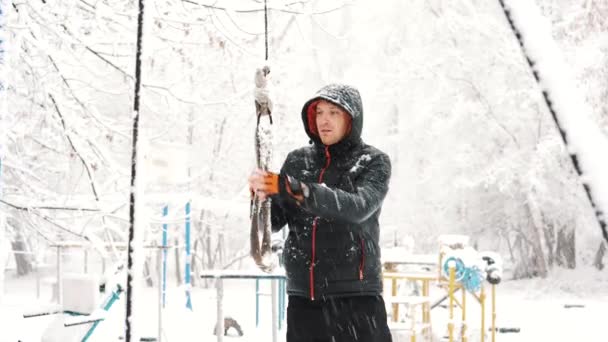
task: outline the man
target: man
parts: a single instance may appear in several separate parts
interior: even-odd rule
[[[303,105],[302,118],[305,130],[313,144],[296,150],[288,154],[279,174],[256,170],[249,176],[249,186],[262,198],[272,198],[272,231],[278,231],[287,223],[289,230],[283,253],[289,299],[287,311],[287,342],[393,341],[387,325],[386,308],[383,300],[379,238],[379,219],[382,203],[388,190],[391,168],[390,160],[386,154],[362,141],[363,110],[360,94],[355,88],[345,85],[327,85]]]

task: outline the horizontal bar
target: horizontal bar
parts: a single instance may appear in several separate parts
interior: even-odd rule
[[[278,273],[272,274],[253,272],[238,272],[232,271],[218,270],[216,271],[206,271],[201,273],[200,277],[204,279],[211,279],[215,278],[220,279],[286,279],[286,275]]]
[[[51,310],[53,311],[49,311],[33,313],[23,314],[23,317],[26,318],[38,317],[42,316],[51,315],[62,313],[62,310]]]
[[[80,321],[68,322],[64,323],[65,328],[66,327],[70,327],[73,326],[86,324],[91,323],[93,323],[105,320],[105,318],[104,317],[101,317],[97,318],[93,318],[85,320]]]
[[[58,243],[50,245],[50,247],[57,248],[92,248],[100,245],[87,244],[83,244],[67,242],[65,243]],[[144,245],[143,248],[156,249],[169,249],[179,247],[177,248],[181,248],[184,246],[173,246],[151,245]],[[129,245],[125,244],[105,244],[101,245],[107,249],[113,248],[122,249],[127,249]]]
[[[437,272],[383,272],[382,277],[386,278],[419,280],[438,280]]]

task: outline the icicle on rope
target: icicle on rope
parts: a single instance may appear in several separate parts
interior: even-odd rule
[[[530,56],[526,48],[526,43],[522,34],[520,30],[518,29],[512,16],[510,6],[505,5],[505,0],[498,0],[509,24],[520,45],[522,53],[523,53],[537,83],[542,87],[541,83],[542,79],[535,65],[535,61]],[[598,222],[602,231],[602,235],[608,244],[608,232],[607,224],[605,220],[604,214],[594,200],[589,184],[587,182],[583,182],[582,184],[588,199],[595,213]],[[570,146],[566,134],[566,133],[561,124],[554,108],[548,90],[543,90],[542,93],[546,104],[552,116],[554,122],[559,132],[563,142],[566,146]],[[569,155],[572,163],[579,177],[583,179],[583,174],[579,164],[578,157],[576,153],[571,152]]]

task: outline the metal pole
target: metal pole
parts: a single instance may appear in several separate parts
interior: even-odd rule
[[[163,272],[158,272],[158,329],[158,334],[157,341],[160,342],[162,341],[162,311],[164,304],[164,298],[163,279],[164,275]],[[163,248],[158,250],[157,259],[157,263],[160,264],[161,262],[163,253],[165,248]]]
[[[278,280],[279,290],[279,302],[278,306],[279,312],[279,321],[278,326],[279,330],[281,330],[284,317],[285,298],[284,279],[280,279]]]
[[[271,290],[272,312],[272,341],[277,342],[278,340],[278,288],[277,279],[271,279]]]
[[[496,324],[495,326],[496,314],[496,301],[495,290],[495,286],[496,285],[492,284],[492,342],[495,342]]]
[[[462,306],[461,308],[462,312],[461,333],[461,341],[463,342],[467,342],[467,332],[466,313],[466,309],[467,311],[466,304],[466,295],[467,291],[463,288],[461,292],[462,292]]]
[[[256,295],[255,300],[256,305],[255,309],[256,325],[256,329],[259,325],[259,299],[260,293],[259,279],[255,279],[255,297]]]
[[[217,336],[217,342],[223,342],[224,326],[223,307],[222,303],[223,299],[223,279],[220,277],[216,278],[217,300],[217,332],[216,330]]]
[[[399,318],[399,304],[397,303],[393,303],[392,306],[392,321],[394,322],[398,322]],[[391,293],[393,297],[397,296],[397,278],[394,277],[392,278]]]
[[[481,342],[485,342],[485,300],[486,302],[485,286],[482,286],[481,289],[480,297],[481,307]]]
[[[432,337],[432,333],[430,321],[430,302],[426,301],[423,305],[423,322],[425,325],[424,331],[426,338],[431,339]],[[422,290],[423,296],[429,298],[429,281],[427,280],[422,280],[422,285],[423,289]]]
[[[162,226],[162,247],[163,245],[162,254],[162,282],[161,280],[162,288],[162,305],[164,309],[166,302],[166,285],[167,263],[166,265],[167,259],[167,255],[168,235],[168,225],[165,221]],[[168,204],[163,209],[163,217],[165,220],[168,215]]]
[[[449,337],[449,342],[454,342],[454,307],[455,275],[455,267],[451,265],[449,267],[449,284],[448,288],[449,298],[449,321],[448,325]]]
[[[86,249],[84,249],[84,273],[87,274],[88,272],[88,250]]]
[[[62,272],[61,261],[62,247],[58,245],[57,248],[57,257],[56,255],[57,263],[56,268],[57,272],[56,276],[57,280],[56,291],[57,289],[57,301],[60,306],[64,305],[63,304],[62,287]]]
[[[127,259],[127,279],[125,301],[126,306],[125,319],[125,342],[131,342],[133,333],[132,324],[132,319],[134,276],[134,271],[139,270],[135,265],[135,251],[134,244],[136,244],[136,210],[137,204],[143,199],[138,199],[136,195],[137,190],[138,145],[140,110],[141,65],[142,46],[144,26],[144,0],[138,0],[137,35],[135,57],[135,73],[134,100],[133,111],[131,115],[133,123],[132,134],[131,167],[130,192],[129,199],[129,221]]]
[[[37,299],[40,299],[40,269],[39,264],[40,263],[36,262],[36,287]],[[0,297],[2,294],[3,293],[0,293]]]
[[[186,294],[187,298],[186,307],[192,311],[191,292],[191,250],[190,246],[191,230],[191,205],[189,201],[186,204],[185,212],[186,216],[185,229],[185,247],[186,255],[185,272],[185,276]]]

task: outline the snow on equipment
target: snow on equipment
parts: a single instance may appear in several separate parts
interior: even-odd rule
[[[489,251],[485,251],[480,253],[482,258],[486,264],[485,272],[487,281],[491,284],[496,285],[500,283],[502,278],[503,264],[502,259],[498,253]]]
[[[448,299],[449,322],[448,327],[448,338],[450,342],[454,341],[457,335],[456,329],[460,326],[460,340],[465,341],[469,334],[467,319],[467,293],[474,297],[480,306],[481,312],[481,342],[485,342],[486,308],[486,297],[484,280],[487,280],[491,288],[491,341],[495,342],[496,324],[496,286],[502,278],[502,260],[497,253],[487,251],[479,252],[468,245],[468,237],[457,235],[445,235],[440,238],[440,285],[447,289],[447,296],[431,307],[435,307],[444,300]],[[455,309],[461,309],[461,319],[459,322],[455,317]],[[455,293],[460,289],[461,297],[457,298]]]
[[[66,274],[62,279],[63,304],[32,312],[24,313],[23,318],[30,318],[50,315],[54,316],[43,332],[41,338],[41,342],[85,342],[90,340],[100,324],[108,318],[116,302],[120,300],[125,288],[126,273],[124,264],[117,263],[100,277],[88,274]],[[156,337],[141,337],[139,341],[156,341]],[[101,335],[107,334],[108,329],[115,329],[109,325],[105,327],[106,332]],[[117,331],[117,338],[122,338],[121,332]]]
[[[443,341],[496,341],[495,333],[502,331],[496,329],[496,286],[502,279],[502,259],[497,253],[489,251],[480,252],[469,246],[469,236],[452,234],[440,236],[438,240],[439,250],[438,259],[433,255],[419,255],[403,251],[383,253],[383,274],[384,282],[390,288],[385,290],[384,299],[391,308],[389,326],[394,338],[399,341],[406,337],[408,341],[415,342],[419,337],[425,340],[433,340],[436,329],[433,325],[433,310],[439,308],[447,309],[446,315],[447,325]],[[399,281],[405,281],[414,284],[414,291],[407,293],[412,287],[399,286]],[[479,317],[479,324],[471,325],[471,317]],[[400,315],[400,306],[407,310]],[[491,319],[489,326],[486,319],[488,315]],[[476,302],[479,308],[471,308]]]
[[[117,265],[100,279],[86,274],[66,274],[62,280],[63,304],[58,309],[44,312],[24,314],[24,318],[36,317],[44,315],[56,315],[43,332],[40,342],[84,342],[89,340],[100,323],[106,318],[107,314],[122,293],[125,274],[123,265]],[[100,298],[100,289],[106,289],[102,295],[104,298]]]

